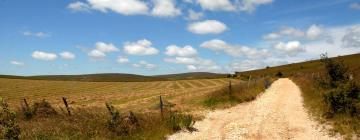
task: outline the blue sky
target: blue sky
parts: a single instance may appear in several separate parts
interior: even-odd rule
[[[322,53],[326,52],[331,56],[351,54],[360,52],[360,1],[351,0],[221,0],[77,0],[50,1],[46,0],[0,0],[0,74],[25,75],[70,74],[105,73],[127,73],[151,75],[197,71],[218,72],[223,73],[248,70],[302,61],[317,58]]]

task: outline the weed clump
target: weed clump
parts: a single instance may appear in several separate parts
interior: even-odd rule
[[[1,139],[8,139],[15,140],[19,139],[20,133],[20,128],[17,121],[16,120],[16,113],[10,109],[7,103],[0,97],[0,104],[2,109],[0,113],[0,123],[1,135]]]
[[[48,101],[44,100],[40,101],[42,102],[36,102],[32,107],[34,116],[35,115],[41,117],[50,117],[58,114],[55,109],[54,109]]]
[[[133,112],[129,112],[128,116],[126,116],[122,117],[118,111],[111,105],[107,103],[106,102],[106,106],[111,116],[111,118],[107,121],[106,125],[108,129],[116,134],[122,136],[120,135],[124,136],[128,135],[136,130],[140,126],[138,120],[134,114]]]
[[[167,121],[168,125],[175,131],[179,131],[180,130],[185,129],[191,132],[195,131],[196,129],[192,126],[196,123],[195,122],[192,115],[181,114],[176,112],[170,112],[169,117],[169,119]]]

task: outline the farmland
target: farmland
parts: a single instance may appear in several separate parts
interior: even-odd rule
[[[167,81],[141,82],[87,82],[65,81],[28,80],[20,79],[0,79],[0,96],[7,100],[11,106],[19,106],[23,98],[28,99],[30,102],[45,99],[55,105],[62,105],[61,97],[66,97],[70,100],[70,105],[74,107],[82,107],[103,106],[107,102],[111,103],[115,106],[121,109],[132,110],[145,110],[153,108],[156,104],[160,95],[164,98],[177,104],[182,104],[181,107],[186,109],[187,102],[190,102],[195,99],[220,88],[228,84],[229,79],[211,79],[189,80]]]

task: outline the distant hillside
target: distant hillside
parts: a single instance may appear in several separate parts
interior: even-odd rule
[[[111,73],[99,74],[74,75],[53,75],[31,76],[18,76],[4,75],[0,75],[0,78],[15,79],[19,79],[40,80],[65,81],[73,81],[94,82],[136,82],[157,81],[182,80],[195,79],[201,79],[222,78],[227,76],[224,74],[209,73],[201,72],[196,72],[194,73],[172,74],[168,75],[148,76],[139,75],[131,74]]]
[[[181,80],[198,79],[205,79],[220,78],[224,78],[228,75],[226,74],[211,73],[207,72],[193,72],[191,73],[186,73],[174,74],[162,75],[152,76],[154,77],[167,79],[172,80]]]
[[[41,80],[45,80],[64,81],[75,81],[94,82],[136,82],[155,81],[163,81],[168,79],[166,79],[158,78],[154,77],[138,75],[130,74],[121,74],[109,73],[107,74],[97,74],[77,75],[52,75],[34,76],[30,76],[24,77],[20,76],[16,76],[0,75],[0,78],[19,79]]]
[[[281,66],[271,67],[255,70],[242,72],[236,72],[237,76],[241,77],[242,78],[246,78],[251,75],[252,77],[256,77],[268,75],[274,75],[279,72],[281,72],[285,76],[289,76],[296,73],[311,72],[317,72],[323,69],[324,67],[320,61],[318,60],[314,60],[310,61],[304,62],[284,65]],[[349,67],[350,71],[354,74],[358,76],[360,76],[358,73],[360,72],[360,52],[359,54],[355,54],[343,56],[334,57],[334,59],[338,60],[343,61],[345,65]]]

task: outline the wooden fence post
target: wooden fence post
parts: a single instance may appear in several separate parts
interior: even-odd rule
[[[250,74],[248,81],[248,88],[251,80],[251,76]]]
[[[229,87],[228,85],[229,91],[229,95],[233,94],[232,93],[232,85],[230,84],[232,84],[230,80],[229,83]]]
[[[25,98],[23,99],[27,112],[29,110],[29,106],[26,99]]]
[[[69,107],[67,101],[65,97],[62,97],[62,99],[67,110],[69,116],[71,116],[70,108]]]
[[[159,100],[160,98],[160,110],[161,116],[163,119],[163,101],[161,95],[160,96]]]

